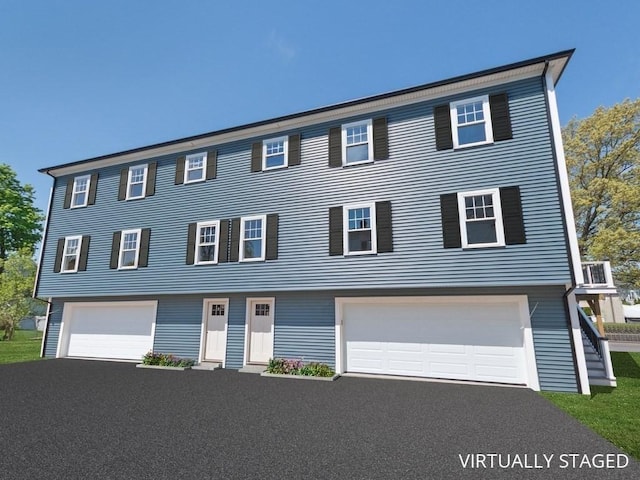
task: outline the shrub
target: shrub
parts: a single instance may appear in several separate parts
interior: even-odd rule
[[[305,364],[300,360],[295,359],[271,358],[267,368],[267,373],[309,376],[324,377],[329,377],[333,376],[335,372],[326,364],[317,362],[312,362]]]
[[[191,359],[185,358],[180,358],[175,356],[171,354],[167,354],[155,353],[153,351],[149,351],[143,356],[142,363],[145,365],[157,365],[162,366],[185,367],[190,367],[194,365],[195,361]]]

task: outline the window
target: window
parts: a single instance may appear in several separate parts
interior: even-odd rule
[[[74,208],[87,206],[88,202],[89,192],[91,179],[91,175],[85,175],[77,177],[74,178],[71,204],[71,208]]]
[[[345,206],[343,210],[344,234],[343,242],[345,255],[363,254],[376,253],[377,249],[376,240],[376,212],[374,203]]]
[[[81,248],[82,238],[81,236],[65,237],[61,269],[61,273],[70,273],[77,272],[79,263]]]
[[[206,222],[198,223],[197,227],[195,259],[195,264],[212,264],[217,263],[218,259],[219,220],[213,222]]]
[[[266,215],[241,218],[240,239],[240,244],[239,261],[258,261],[265,260],[265,233]]]
[[[288,165],[288,157],[287,153],[288,149],[288,141],[287,137],[281,137],[279,138],[271,139],[263,141],[262,166],[262,170],[265,170],[284,167]]]
[[[138,166],[129,167],[126,197],[127,200],[133,199],[144,198],[145,196],[145,190],[148,165],[140,165]]]
[[[185,162],[184,183],[191,183],[205,180],[207,164],[207,153],[197,153],[199,154],[187,155]]]
[[[473,248],[493,246],[504,246],[505,242],[499,189],[484,190],[458,193],[458,207],[460,222],[461,239],[463,248]]]
[[[450,103],[450,112],[452,125],[453,147],[456,148],[491,143],[494,141],[493,136],[489,103],[489,97],[486,95],[483,96]]]
[[[372,123],[371,119],[358,122],[342,125],[342,145],[343,151],[342,153],[343,165],[348,165],[373,161]]]
[[[134,269],[138,267],[138,263],[140,247],[140,243],[141,229],[129,230],[122,231],[120,245],[118,268],[121,269]]]

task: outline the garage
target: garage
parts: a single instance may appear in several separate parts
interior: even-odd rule
[[[157,305],[157,301],[128,301],[124,302],[98,302],[92,303],[68,302],[64,304],[63,319],[56,357],[67,357],[130,360],[140,360],[143,355],[153,348],[153,343]]]
[[[525,385],[539,390],[527,300],[525,295],[506,296],[373,297],[336,298],[336,366],[339,372],[435,378]]]

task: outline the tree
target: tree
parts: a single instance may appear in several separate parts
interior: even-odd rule
[[[562,130],[581,254],[586,259],[611,261],[618,283],[632,287],[640,288],[640,98],[633,101],[627,99],[609,108],[600,107],[589,117],[582,120],[572,119]]]
[[[11,253],[6,260],[0,260],[3,267],[0,277],[0,328],[3,332],[1,340],[10,340],[20,321],[31,313],[34,301],[31,296],[36,274],[36,264],[28,250]]]
[[[7,164],[0,164],[0,260],[6,260],[12,251],[24,250],[33,253],[35,246],[39,241],[41,237],[42,212],[34,206],[34,191],[32,186],[28,184],[22,185],[18,180],[14,171]]]

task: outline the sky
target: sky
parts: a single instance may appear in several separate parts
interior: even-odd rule
[[[21,182],[35,186],[37,207],[46,210],[52,179],[37,169],[195,135],[462,75],[568,49],[577,49],[556,89],[562,125],[573,117],[586,118],[598,107],[640,97],[640,44],[637,33],[640,4],[637,0],[602,1],[592,0],[465,0],[430,1],[426,0],[323,0],[219,1],[209,0],[107,0],[100,2],[73,0],[0,0],[0,163],[10,164]]]

